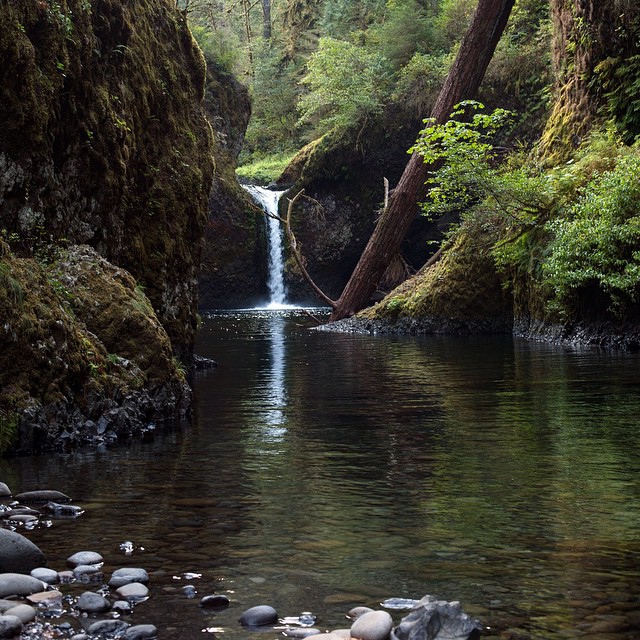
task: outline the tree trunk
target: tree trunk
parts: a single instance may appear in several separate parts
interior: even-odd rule
[[[362,255],[333,310],[331,320],[337,320],[353,315],[368,303],[389,262],[397,252],[418,210],[418,202],[424,199],[426,192],[425,181],[434,167],[425,163],[420,155],[414,153],[410,159]],[[472,22],[461,43],[459,51],[432,111],[431,117],[439,124],[447,121],[455,105],[462,100],[473,98],[480,84],[510,15],[515,0],[480,0]]]
[[[263,20],[263,37],[265,41],[270,41],[272,33],[271,22],[271,0],[262,0]]]

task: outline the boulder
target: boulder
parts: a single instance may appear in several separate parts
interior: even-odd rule
[[[0,529],[0,572],[5,572],[28,573],[35,568],[44,566],[47,562],[45,557],[41,550],[29,540],[20,534],[6,529]]]
[[[483,628],[481,623],[464,613],[459,602],[450,602],[438,600],[434,597],[427,595],[419,601],[409,614],[402,619],[399,625],[391,631],[391,640],[413,640],[417,638],[421,640],[475,640],[480,637]]]

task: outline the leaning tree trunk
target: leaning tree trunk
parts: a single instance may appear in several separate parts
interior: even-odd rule
[[[334,304],[331,320],[338,320],[350,316],[366,306],[391,259],[395,256],[417,212],[418,203],[426,194],[425,182],[429,173],[434,167],[425,163],[420,155],[413,153],[362,255],[340,297]],[[514,0],[480,0],[472,22],[461,43],[459,51],[431,113],[431,117],[439,124],[447,121],[455,105],[462,100],[473,98],[480,84],[510,15]]]

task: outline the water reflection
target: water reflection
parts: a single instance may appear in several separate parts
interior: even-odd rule
[[[156,623],[164,639],[193,638],[212,628],[229,640],[247,640],[237,621],[243,609],[259,603],[273,604],[283,617],[310,610],[321,615],[321,627],[342,626],[345,611],[359,603],[375,606],[387,597],[420,597],[426,593],[457,600],[491,627],[490,636],[541,640],[584,637],[628,640],[637,636],[633,613],[640,611],[640,394],[636,393],[640,356],[568,350],[507,339],[376,338],[309,332],[302,314],[262,312],[208,314],[199,335],[198,353],[217,359],[220,368],[197,377],[193,423],[149,441],[107,451],[0,461],[0,480],[20,489],[53,488],[67,492],[87,511],[79,520],[28,533],[47,553],[51,567],[60,568],[72,552],[90,547],[104,553],[108,569],[124,562],[120,544],[131,539],[136,550],[128,562],[152,571],[151,598],[137,609],[134,621]],[[199,609],[196,601],[181,598],[179,577],[196,571],[198,594],[214,591],[231,597],[230,609],[211,615]],[[599,623],[617,623],[598,636]]]

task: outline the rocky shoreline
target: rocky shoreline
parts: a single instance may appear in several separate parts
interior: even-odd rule
[[[412,336],[429,335],[510,335],[528,340],[575,347],[597,347],[616,350],[635,351],[640,350],[640,326],[634,323],[594,322],[581,322],[562,324],[549,324],[529,318],[516,318],[511,328],[494,319],[463,322],[451,319],[421,318],[404,317],[396,320],[353,316],[348,318],[316,327],[320,331],[369,335],[408,335]]]
[[[71,498],[60,491],[45,489],[14,494],[5,483],[0,482],[0,638],[25,637],[50,637],[83,640],[121,639],[126,640],[149,640],[162,636],[156,625],[137,620],[136,607],[153,596],[153,577],[145,568],[124,564],[106,574],[102,553],[92,550],[79,550],[67,558],[65,567],[49,568],[45,554],[17,529],[25,531],[50,524],[49,519],[76,519],[84,513],[82,507],[71,504]],[[460,603],[443,601],[428,595],[420,600],[392,598],[380,603],[380,609],[358,606],[345,613],[350,625],[345,628],[323,629],[316,626],[317,616],[309,611],[290,617],[281,617],[275,608],[265,603],[245,609],[236,624],[250,633],[265,632],[288,638],[316,640],[410,640],[418,636],[423,640],[477,640],[484,628],[480,622],[464,613]],[[211,593],[200,597],[195,606],[212,613],[222,611],[230,605],[230,599],[226,594]],[[192,585],[185,584],[181,590],[181,596],[194,600],[198,590]],[[390,611],[410,611],[396,626]],[[126,542],[119,546],[127,557],[132,551]]]

